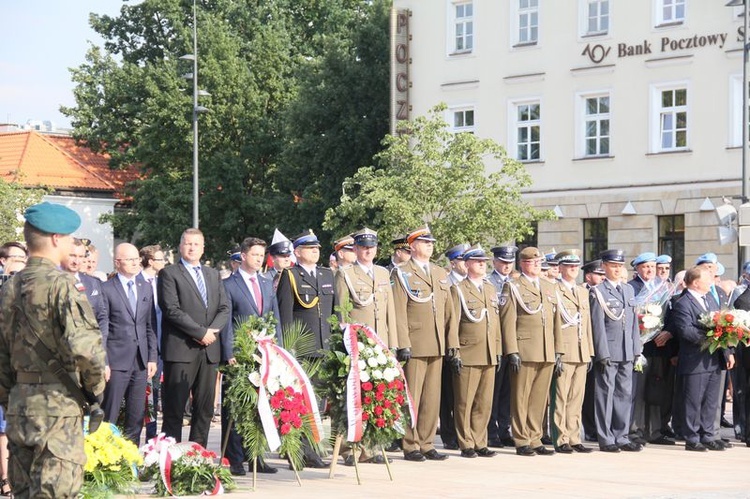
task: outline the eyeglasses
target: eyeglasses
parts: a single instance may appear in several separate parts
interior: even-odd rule
[[[123,259],[117,259],[117,261],[122,262],[135,263],[140,261],[140,258],[125,258]]]
[[[158,262],[164,262],[167,260],[164,258],[152,258],[153,261]]]
[[[8,255],[7,258],[8,259],[19,261],[27,261],[28,257],[25,255]]]

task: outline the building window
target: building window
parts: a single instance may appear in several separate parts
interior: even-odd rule
[[[586,0],[586,15],[585,19],[586,25],[585,35],[596,35],[608,33],[609,28],[609,21],[610,17],[609,10],[610,5],[609,0]]]
[[[518,27],[517,31],[518,35],[517,44],[534,44],[538,42],[539,11],[538,4],[538,0],[518,0],[518,11],[517,15]]]
[[[516,152],[516,158],[520,161],[539,161],[541,158],[541,126],[540,103],[539,101],[512,104],[514,108],[511,115],[514,119],[511,129],[513,133],[512,142]]]
[[[658,217],[658,225],[659,237],[658,246],[660,254],[669,254],[672,258],[672,275],[684,268],[685,228],[684,215],[668,215]]]
[[[652,152],[665,152],[687,150],[689,145],[688,122],[688,90],[686,85],[673,85],[667,86],[652,86],[652,101],[651,144]]]
[[[589,96],[583,97],[583,157],[606,156],[610,155],[610,95]]]
[[[583,237],[584,261],[586,263],[599,258],[600,253],[608,248],[608,218],[593,218],[591,219],[583,219]]]
[[[672,24],[679,24],[685,22],[686,4],[686,0],[656,0],[656,26]]]
[[[474,36],[473,23],[474,18],[473,7],[473,2],[462,2],[460,3],[451,3],[452,32],[451,34],[452,44],[450,48],[450,52],[455,54],[462,53],[470,53],[473,49],[473,40]]]
[[[456,133],[474,133],[474,108],[467,108],[465,109],[451,109],[449,112],[451,116],[452,131]]]
[[[742,75],[735,75],[730,78],[730,92],[731,98],[730,119],[730,128],[729,147],[742,147],[742,107],[743,103],[742,86]],[[750,102],[749,104],[747,117],[749,121],[750,119]],[[750,129],[750,120],[747,127]],[[750,130],[747,136],[750,137]],[[749,92],[750,90],[750,82],[749,84]]]

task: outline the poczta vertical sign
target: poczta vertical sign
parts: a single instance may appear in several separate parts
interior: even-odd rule
[[[409,119],[410,106],[409,101],[409,90],[410,86],[409,75],[409,65],[410,61],[409,48],[410,37],[409,32],[409,19],[411,12],[407,9],[400,10],[393,8],[391,12],[391,117],[391,135],[396,133],[398,122]]]

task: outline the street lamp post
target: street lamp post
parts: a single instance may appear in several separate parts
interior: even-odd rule
[[[197,36],[196,2],[194,0],[193,5],[193,54],[187,54],[180,57],[180,59],[185,60],[192,61],[193,72],[182,76],[187,79],[192,79],[193,83],[193,110],[192,114],[193,128],[193,228],[199,228],[199,178],[198,125],[198,117],[200,113],[208,112],[207,108],[198,105],[198,97],[211,95],[209,93],[198,89],[198,59]]]

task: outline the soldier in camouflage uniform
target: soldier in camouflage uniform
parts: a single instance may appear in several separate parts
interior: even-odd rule
[[[73,276],[57,268],[70,251],[73,242],[70,234],[80,226],[80,219],[74,211],[60,205],[41,203],[26,210],[24,233],[31,254],[27,267],[5,284],[0,292],[0,403],[7,408],[7,430],[10,454],[10,478],[16,498],[76,497],[81,486],[86,458],[83,444],[82,409],[68,390],[37,355],[39,340],[30,328],[34,328],[46,346],[56,355],[71,376],[79,377],[84,389],[98,395],[104,390],[104,352],[101,335],[95,316],[83,290],[77,286]]]

